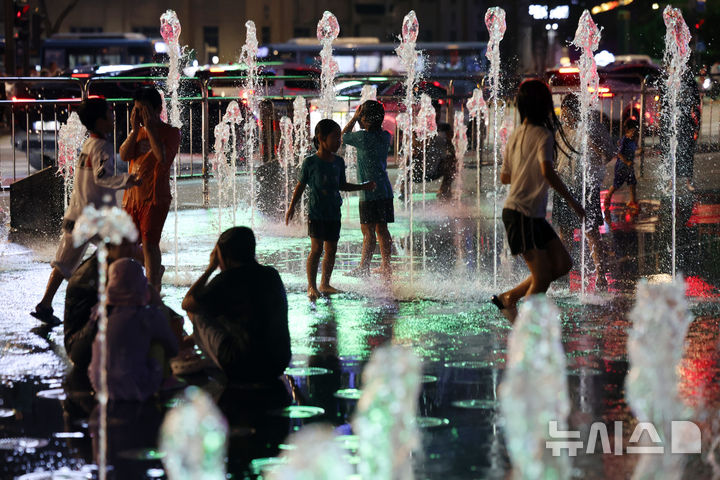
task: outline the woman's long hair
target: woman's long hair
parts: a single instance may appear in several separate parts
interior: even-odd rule
[[[549,86],[540,79],[534,78],[523,81],[520,85],[516,101],[517,106],[520,116],[521,122],[524,122],[526,118],[530,124],[544,127],[551,131],[555,140],[555,134],[558,132],[567,149],[576,154],[579,154],[570,144],[566,136],[561,124],[554,111],[554,105],[551,92]],[[553,148],[555,158],[557,158],[557,148],[567,155],[564,149],[554,140]]]

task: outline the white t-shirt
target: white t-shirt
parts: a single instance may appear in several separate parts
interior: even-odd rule
[[[542,218],[546,216],[549,185],[542,174],[541,166],[543,162],[554,163],[554,140],[552,132],[544,127],[524,123],[514,130],[508,140],[501,173],[511,176],[510,191],[503,208],[515,210],[529,217]]]
[[[115,175],[115,157],[112,144],[105,139],[93,135],[84,142],[82,150],[75,166],[73,189],[68,208],[65,214],[65,220],[77,220],[86,206],[91,204],[98,208],[103,205],[117,206],[115,191],[127,188],[128,174]]]

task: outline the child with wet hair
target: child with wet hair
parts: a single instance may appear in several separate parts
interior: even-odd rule
[[[313,141],[318,151],[304,160],[301,168],[299,180],[295,188],[292,199],[286,214],[286,225],[293,218],[296,206],[306,188],[308,189],[308,234],[311,239],[311,247],[306,266],[308,285],[308,296],[312,301],[322,294],[333,294],[339,291],[330,285],[330,280],[334,266],[341,225],[341,208],[342,200],[339,191],[371,191],[377,186],[373,180],[360,184],[351,184],[346,181],[344,160],[336,154],[340,146],[341,129],[337,123],[329,119],[323,119],[317,124]],[[325,252],[322,268],[321,283],[317,286],[316,279],[320,256]]]
[[[391,143],[390,133],[382,129],[385,113],[383,105],[376,100],[369,100],[358,107],[354,115],[342,131],[342,143],[357,148],[357,177],[359,182],[373,182],[378,186],[373,190],[366,190],[360,193],[359,211],[363,240],[362,254],[359,266],[352,273],[363,276],[368,274],[378,237],[379,239],[381,258],[380,272],[388,279],[391,273],[391,249],[392,241],[387,224],[394,222],[393,190],[387,172],[387,158]],[[357,122],[363,130],[355,132],[351,131]]]

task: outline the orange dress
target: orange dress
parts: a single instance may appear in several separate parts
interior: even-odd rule
[[[124,209],[130,214],[139,230],[143,243],[159,244],[160,237],[172,198],[170,190],[170,171],[174,160],[178,153],[180,142],[180,129],[162,123],[158,128],[158,134],[164,158],[158,159],[152,151],[146,128],[142,126],[138,133],[135,147],[125,160],[129,162],[129,172],[138,174],[141,181],[140,185],[125,192],[123,202]]]

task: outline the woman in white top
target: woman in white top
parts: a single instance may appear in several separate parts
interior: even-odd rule
[[[552,282],[568,273],[572,265],[571,257],[546,219],[548,185],[564,198],[581,219],[585,214],[582,207],[572,196],[556,172],[554,166],[558,146],[555,141],[555,132],[559,131],[567,149],[572,149],[566,142],[559,122],[555,114],[551,92],[547,84],[537,79],[529,79],[520,85],[516,101],[522,124],[510,135],[500,176],[502,184],[510,184],[510,192],[503,209],[502,217],[512,255],[522,255],[530,270],[530,275],[513,289],[492,297],[492,301],[512,323],[517,314],[516,304],[522,297],[546,292]]]

